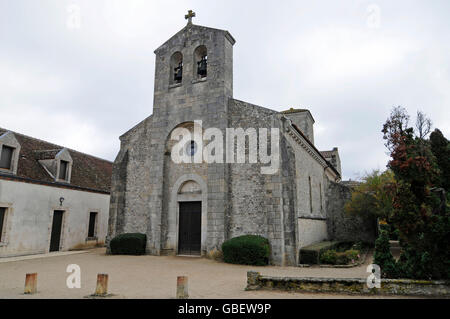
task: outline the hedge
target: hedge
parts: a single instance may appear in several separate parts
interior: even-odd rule
[[[326,241],[308,246],[306,246],[300,249],[300,264],[319,264],[320,262],[320,257],[322,253],[328,250],[336,248],[338,244],[338,242],[332,241]]]
[[[338,252],[333,249],[331,249],[324,252],[320,255],[320,261],[322,264],[341,265],[346,265],[350,263],[351,262],[356,262],[359,258],[360,252],[357,250],[347,250],[344,252]]]
[[[270,245],[268,239],[260,236],[252,235],[243,235],[245,236],[236,237],[224,242],[222,245],[223,257],[226,263],[261,266],[268,265],[270,254]]]
[[[145,254],[146,247],[146,243],[147,239],[145,234],[137,233],[126,233],[117,236],[111,240],[110,244],[111,254],[116,255],[141,255]]]

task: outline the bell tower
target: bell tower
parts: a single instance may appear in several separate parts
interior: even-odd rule
[[[160,112],[169,113],[183,109],[190,108],[193,113],[198,113],[222,98],[222,107],[226,108],[228,98],[233,98],[233,47],[235,40],[228,31],[201,26],[193,24],[192,18],[196,16],[191,9],[185,17],[188,21],[186,26],[157,49],[155,50],[156,58],[154,96],[154,107],[153,114],[158,117]]]
[[[192,22],[195,13],[191,11],[184,17],[188,20],[185,27],[156,49],[153,114],[149,118],[141,139],[140,167],[143,181],[139,197],[143,207],[138,210],[147,216],[147,226],[148,251],[157,255],[164,251],[176,251],[176,208],[179,204],[174,194],[178,194],[179,186],[176,182],[185,178],[191,179],[205,185],[201,197],[202,206],[201,240],[202,254],[220,246],[225,239],[227,218],[228,188],[228,165],[217,163],[206,163],[187,165],[178,165],[172,161],[170,145],[172,131],[178,127],[188,127],[201,120],[203,130],[217,128],[225,133],[229,121],[228,110],[229,102],[233,95],[233,47],[235,40],[228,31],[221,30],[197,25]]]

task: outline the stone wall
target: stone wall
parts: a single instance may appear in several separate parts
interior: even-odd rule
[[[322,220],[318,219],[315,220],[313,219],[298,218],[299,237],[298,242],[300,243],[297,245],[301,248],[309,245],[315,243],[323,241],[328,238],[327,229],[327,224],[325,219]]]
[[[352,188],[341,183],[330,182],[327,192],[327,219],[328,233],[330,240],[339,241],[361,241],[373,243],[376,237],[376,221],[353,216],[348,216],[344,210],[344,206],[347,201],[351,199]]]
[[[260,235],[269,239],[272,253],[271,259],[273,264],[295,264],[295,254],[294,250],[286,252],[286,241],[290,246],[295,245],[294,233],[289,223],[293,224],[294,216],[292,196],[294,195],[290,189],[294,185],[293,178],[295,172],[289,165],[289,159],[293,163],[293,157],[289,158],[287,147],[283,141],[284,137],[280,136],[281,141],[280,145],[281,161],[280,168],[277,173],[270,175],[261,174],[261,167],[269,165],[260,163],[254,164],[247,163],[243,164],[229,164],[229,219],[227,225],[227,239],[247,234]],[[280,128],[280,121],[276,116],[277,112],[248,103],[236,100],[230,100],[229,107],[229,128],[255,128],[258,133],[258,128],[267,128],[269,132],[271,128]],[[247,141],[246,150],[247,155],[249,146]]]
[[[247,286],[246,290],[277,290],[297,292],[330,293],[357,294],[384,295],[400,295],[423,296],[446,297],[450,296],[450,282],[444,281],[429,281],[396,279],[381,279],[381,288],[368,288],[367,283],[367,279],[353,278],[349,279],[339,278],[303,278],[262,276],[257,272],[249,271],[247,274]]]
[[[300,249],[304,246],[319,241],[326,240],[328,237],[326,226],[327,209],[326,206],[326,191],[330,176],[326,175],[323,164],[312,154],[313,150],[306,140],[302,140],[301,136],[293,134],[286,134],[286,140],[290,146],[293,154],[290,158],[290,163],[296,166],[292,169],[293,185],[295,185],[293,198],[297,201],[293,206],[295,210],[294,216],[295,220],[291,222],[292,227],[295,227],[295,259],[298,263]]]

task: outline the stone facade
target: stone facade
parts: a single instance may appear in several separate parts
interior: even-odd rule
[[[295,123],[297,117],[233,99],[233,52],[234,38],[226,31],[189,24],[155,51],[156,63],[153,114],[119,138],[122,146],[114,164],[112,183],[108,240],[119,234],[129,232],[147,233],[147,253],[157,255],[178,253],[179,204],[183,202],[201,202],[201,256],[220,249],[225,240],[245,234],[256,234],[269,238],[272,248],[272,263],[279,265],[297,265],[299,249],[302,245],[327,238],[326,223],[326,191],[330,181],[339,181],[340,175],[313,145],[313,121],[309,111],[304,113],[303,125],[309,125],[306,134]],[[193,132],[196,128],[196,121],[201,121],[201,129],[216,128],[223,132],[224,137],[227,128],[258,129],[280,129],[279,146],[279,169],[272,174],[262,174],[260,169],[267,164],[245,162],[240,164],[227,162],[221,163],[176,164],[171,158],[174,145],[171,135],[175,128],[183,128]],[[208,64],[207,76],[202,78],[197,75],[198,52],[206,52]],[[173,77],[173,69],[182,63],[183,69],[182,81],[177,82]],[[316,230],[312,232],[302,228],[311,226]],[[248,141],[245,145],[247,155],[250,145]]]

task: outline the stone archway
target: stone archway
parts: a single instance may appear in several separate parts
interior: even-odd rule
[[[174,184],[171,189],[170,196],[168,220],[168,239],[171,247],[175,247],[175,253],[178,254],[179,250],[178,243],[179,245],[179,233],[180,227],[179,222],[180,218],[180,203],[186,203],[201,202],[201,255],[206,254],[207,230],[207,184],[199,175],[193,174],[187,174],[180,177]]]

